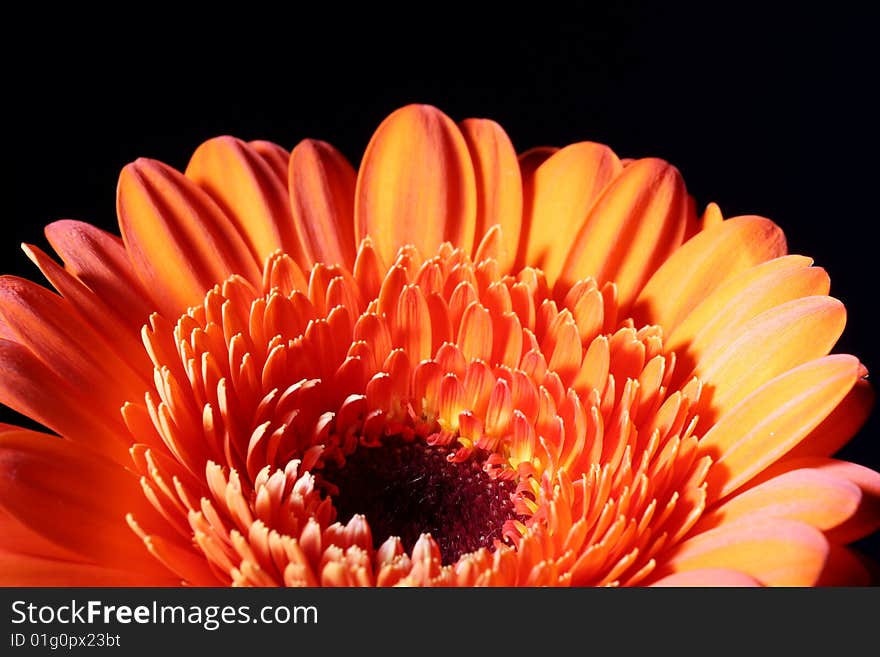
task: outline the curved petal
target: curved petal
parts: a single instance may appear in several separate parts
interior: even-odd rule
[[[626,312],[649,277],[680,246],[684,233],[689,205],[687,190],[677,169],[668,163],[654,158],[646,158],[632,163],[608,186],[596,202],[575,238],[562,269],[561,279],[570,283],[591,276],[601,283],[612,281],[617,285],[620,307]]]
[[[132,266],[122,240],[118,237],[88,224],[71,220],[62,220],[49,224],[44,230],[47,240],[62,259],[67,270],[102,299],[112,299],[121,316],[133,330],[138,331],[155,309],[155,304],[149,292],[143,287]]]
[[[742,216],[726,220],[699,233],[675,251],[650,278],[637,297],[632,313],[637,325],[646,324],[659,324],[668,332],[676,328],[691,311],[725,280],[759,263],[785,255],[787,246],[782,231],[770,220],[755,216]]]
[[[78,315],[84,318],[88,325],[98,333],[106,344],[135,372],[148,373],[153,369],[139,337],[141,325],[133,326],[130,318],[123,317],[113,299],[111,303],[97,295],[78,279],[64,269],[39,248],[31,245],[23,245],[26,254]],[[7,339],[18,339],[18,335],[10,330],[6,334]],[[149,381],[145,380],[148,388]]]
[[[747,574],[767,586],[813,586],[824,568],[829,549],[828,543],[820,531],[804,523],[776,518],[771,518],[723,526],[694,536],[673,549],[667,560],[659,565],[654,577],[662,578],[674,573],[711,568],[729,569]]]
[[[434,253],[441,243],[448,241],[468,253],[472,252],[475,239],[476,211],[476,187],[473,167],[465,141],[456,125],[444,114],[435,108],[424,105],[410,105],[396,111],[383,121],[373,136],[366,150],[358,175],[355,206],[355,228],[358,241],[369,235],[383,259],[389,263],[393,262],[398,248],[405,243],[412,243],[424,254]]]
[[[50,370],[25,347],[16,342],[0,339],[0,402],[29,417],[75,442],[85,445],[121,463],[130,461],[127,451],[128,433],[118,414],[111,417],[94,413],[86,390],[73,387]]]
[[[222,136],[205,141],[194,152],[185,171],[185,176],[207,192],[222,210],[244,239],[258,263],[262,263],[273,252],[280,249],[294,256],[299,255],[299,243],[293,230],[286,178],[279,179],[268,162],[249,144],[229,136]]]
[[[756,390],[720,419],[705,435],[700,442],[700,452],[711,456],[714,462],[707,476],[709,500],[717,500],[735,490],[784,455],[821,422],[844,398],[862,374],[863,368],[855,357],[847,355],[832,355],[806,363],[775,378]]]
[[[842,303],[830,297],[818,296],[798,299],[770,309],[741,326],[735,338],[707,345],[694,372],[706,385],[699,406],[701,417],[698,433],[702,433],[714,419],[723,415],[749,394],[771,379],[797,366],[828,354],[842,333],[845,325],[846,312]]]
[[[705,568],[674,573],[666,576],[652,583],[651,586],[656,587],[757,587],[762,584],[753,577],[745,573],[733,570],[718,568]]]
[[[723,524],[739,521],[750,522],[757,518],[785,518],[804,522],[823,531],[834,528],[848,520],[857,510],[863,498],[859,488],[845,478],[831,475],[810,467],[801,467],[776,476],[729,499],[702,516],[694,530],[697,533],[711,529]]]
[[[591,276],[601,283],[612,281],[617,285],[621,310],[626,312],[646,282],[662,263],[679,247],[683,238],[690,206],[684,182],[676,168],[659,159],[645,158],[630,164],[607,188],[596,202],[575,238],[562,269],[561,279],[570,283]]]
[[[314,140],[304,140],[293,149],[289,162],[289,200],[295,228],[306,260],[302,264],[307,271],[317,261],[328,265],[340,264],[350,269],[354,266],[356,251],[354,229],[354,198],[357,175],[345,157],[329,144]]]
[[[861,495],[857,509],[841,524],[827,533],[829,540],[839,544],[847,544],[860,539],[880,529],[880,473],[861,465],[841,460],[816,457],[807,457],[779,463],[779,470],[785,470],[810,468],[825,476],[848,482],[859,489]]]
[[[142,493],[137,477],[117,464],[77,447],[68,441],[25,430],[0,432],[0,505],[24,525],[54,543],[78,554],[84,559],[110,568],[164,574],[163,569],[147,553],[138,537],[129,528],[125,519],[126,513],[135,512],[147,518],[155,518],[155,513]]]
[[[281,184],[285,184],[288,176],[289,161],[290,153],[280,146],[272,142],[261,140],[256,140],[248,142],[251,148],[260,155],[269,166],[273,172],[275,177]]]
[[[239,233],[222,211],[206,193],[178,172],[159,162],[142,158],[122,169],[117,194],[117,210],[123,238],[134,268],[144,286],[151,290],[160,309],[169,317],[176,317],[187,307],[200,303],[206,291],[236,272],[258,285],[262,277],[260,269]]]
[[[24,345],[50,369],[72,386],[88,390],[95,404],[115,413],[126,398],[140,395],[148,381],[143,374],[132,369],[127,360],[79,317],[65,299],[30,281],[4,275],[0,280],[0,315],[16,335],[16,341]]]
[[[791,255],[773,259],[750,268],[730,278],[719,286],[691,311],[673,331],[667,333],[666,350],[679,352],[685,348],[696,362],[708,344],[728,341],[737,334],[743,324],[763,312],[794,299],[809,296],[827,295],[830,288],[830,280],[826,272],[821,268],[811,266],[812,260],[803,256]]]
[[[811,456],[826,457],[833,455],[855,436],[868,418],[874,405],[875,393],[870,383],[864,379],[859,379],[843,400],[826,418],[785,456],[785,460]]]
[[[581,142],[564,147],[551,155],[533,172],[528,189],[530,197],[526,204],[531,213],[523,221],[529,232],[523,236],[528,240],[525,265],[543,268],[550,285],[555,282],[561,271],[574,233],[583,225],[591,209],[607,185],[624,170],[619,160],[608,146],[589,142]]]
[[[2,546],[0,550],[16,554],[28,555],[60,560],[73,561],[81,560],[80,555],[52,542],[26,526],[0,506],[0,537],[2,537]],[[8,425],[0,425],[0,434],[18,429]]]
[[[518,251],[522,222],[523,197],[519,163],[512,143],[500,125],[488,119],[466,119],[459,126],[467,143],[474,169],[477,193],[477,209],[475,233],[477,243],[493,225],[500,225],[503,248],[500,264],[504,270],[511,270]]]
[[[527,254],[529,246],[529,236],[534,202],[534,178],[536,170],[550,157],[561,149],[557,147],[545,146],[538,146],[530,149],[518,155],[518,161],[522,186],[523,202],[521,232],[513,270],[519,270],[526,266]]]

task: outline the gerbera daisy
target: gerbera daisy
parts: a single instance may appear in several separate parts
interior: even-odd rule
[[[607,146],[588,142],[516,153],[504,131],[489,119],[454,122],[434,107],[412,105],[394,112],[378,127],[357,171],[330,144],[306,139],[289,153],[275,144],[218,137],[198,147],[184,173],[144,158],[122,169],[117,206],[121,239],[82,222],[58,221],[45,230],[64,267],[33,245],[24,249],[59,294],[21,278],[5,277],[0,285],[0,401],[46,426],[58,436],[4,425],[0,434],[0,582],[9,585],[798,585],[867,583],[868,571],[847,545],[879,527],[880,474],[830,457],[858,431],[873,403],[865,369],[853,355],[828,355],[844,329],[845,307],[829,295],[828,275],[807,257],[787,254],[784,235],[770,220],[756,216],[725,218],[713,203],[699,217],[677,169],[660,159],[621,159]]]

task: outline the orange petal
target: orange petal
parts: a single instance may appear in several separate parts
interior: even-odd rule
[[[289,160],[290,154],[283,148],[274,143],[263,140],[248,141],[249,146],[262,157],[265,162],[270,166],[277,180],[284,184],[288,176]]]
[[[618,288],[620,308],[628,308],[645,283],[657,269],[679,246],[683,238],[689,209],[688,196],[684,183],[677,169],[662,160],[647,157],[626,167],[596,202],[575,238],[562,271],[562,278],[569,282],[592,276],[601,284],[613,280]]]
[[[854,514],[842,525],[829,532],[829,539],[836,543],[845,544],[855,541],[880,529],[880,473],[858,464],[835,459],[820,459],[804,459],[797,463],[791,464],[818,469],[823,473],[849,481],[860,489],[862,495],[860,505]]]
[[[511,269],[518,251],[522,220],[523,197],[519,163],[513,146],[503,129],[494,121],[483,119],[466,119],[459,126],[468,145],[474,169],[477,193],[477,209],[475,235],[478,242],[493,225],[501,226],[502,254],[499,263],[505,271]]]
[[[0,537],[2,537],[2,550],[17,554],[24,554],[52,559],[79,561],[80,557],[75,553],[51,542],[19,521],[16,517],[7,512],[0,505]],[[0,433],[23,431],[22,429],[9,425],[0,425]]]
[[[127,320],[134,329],[138,331],[155,309],[155,303],[138,278],[132,266],[122,240],[118,237],[85,223],[69,220],[61,220],[48,225],[45,229],[47,240],[62,259],[67,270],[92,290],[99,298],[112,300],[120,315]]]
[[[471,253],[474,245],[476,217],[476,187],[473,167],[465,140],[451,119],[435,108],[424,105],[409,105],[394,112],[380,125],[366,149],[358,175],[355,208],[355,227],[358,240],[370,234],[381,257],[387,262],[393,262],[396,251],[402,244],[413,244],[425,255],[436,252],[440,244],[447,241]]]
[[[0,433],[0,505],[29,528],[54,543],[78,554],[83,558],[108,567],[162,574],[163,570],[147,553],[136,535],[128,528],[125,518],[126,513],[133,512],[148,518],[155,518],[155,513],[143,495],[136,476],[117,464],[77,447],[69,441],[27,431]]]
[[[555,282],[563,266],[574,232],[583,225],[591,209],[607,185],[619,175],[623,169],[617,156],[606,146],[590,142],[582,142],[567,146],[550,156],[536,169],[528,187],[530,197],[526,203],[530,213],[524,222],[529,232],[523,238],[528,240],[525,264],[543,269],[551,286]]]
[[[821,532],[804,523],[776,518],[770,518],[724,526],[694,536],[673,549],[667,561],[659,565],[654,576],[661,578],[674,573],[711,568],[728,569],[744,573],[769,586],[813,586],[823,570],[829,549],[828,544]]]
[[[713,417],[720,417],[738,403],[747,395],[771,379],[803,363],[826,355],[840,337],[845,324],[846,312],[842,303],[830,297],[815,296],[797,299],[766,311],[741,326],[737,336],[728,342],[707,345],[694,373],[706,384],[700,403],[702,409],[712,408],[713,414],[701,412],[702,425],[697,428],[701,434]]]
[[[659,587],[751,587],[761,586],[760,582],[753,577],[742,572],[719,568],[706,568],[673,573],[654,582],[650,586]]]
[[[356,173],[345,157],[329,144],[315,140],[302,140],[291,153],[288,181],[290,204],[296,231],[302,245],[307,267],[319,261],[329,265],[339,264],[351,269],[355,261],[356,251],[354,237],[354,197],[356,182]]]
[[[31,281],[9,276],[0,277],[0,315],[16,335],[16,341],[22,343],[50,369],[72,386],[89,390],[95,404],[114,414],[126,398],[139,397],[148,381],[144,373],[133,371],[124,356],[116,352],[115,346],[106,342],[75,313],[67,301]]]
[[[772,478],[729,499],[702,517],[694,529],[698,533],[721,525],[738,521],[751,522],[757,518],[784,518],[801,521],[823,531],[836,527],[852,516],[861,502],[862,494],[858,487],[842,477],[835,476],[807,467],[801,467]]]
[[[699,233],[678,249],[651,277],[638,296],[632,313],[637,324],[659,324],[669,333],[704,299],[726,279],[761,262],[784,255],[786,251],[785,239],[781,230],[768,219],[754,216],[744,216],[730,219]]]
[[[236,272],[257,285],[261,281],[260,270],[239,233],[222,211],[207,194],[181,174],[162,163],[142,158],[124,168],[120,176],[117,197],[117,210],[123,238],[135,269],[144,286],[152,291],[161,310],[170,317],[177,317],[183,309],[201,302],[206,291]]]
[[[105,299],[98,296],[83,283],[64,269],[39,248],[31,245],[23,245],[23,249],[28,256],[38,267],[47,279],[58,291],[76,312],[86,320],[90,327],[97,331],[108,345],[112,347],[115,353],[124,355],[124,360],[133,370],[148,373],[152,368],[139,336],[142,322],[135,324],[130,317],[124,317],[115,303],[116,299]],[[7,332],[6,339],[18,339],[14,332]]]
[[[523,196],[523,205],[521,231],[514,267],[517,271],[526,266],[526,256],[529,245],[528,237],[530,230],[534,197],[534,174],[540,165],[560,149],[556,147],[542,146],[530,149],[518,155]]]
[[[862,367],[855,357],[847,355],[831,355],[802,365],[773,379],[747,397],[723,417],[708,431],[700,442],[700,452],[710,455],[715,461],[707,477],[710,500],[722,497],[735,490],[784,455],[826,417],[843,399],[861,375]]]
[[[811,266],[812,260],[803,256],[791,255],[774,259],[745,270],[725,281],[692,310],[673,331],[667,333],[666,350],[677,352],[686,348],[696,361],[707,344],[725,342],[738,333],[741,325],[764,311],[797,298],[827,294],[830,287],[829,277],[823,269]]]
[[[128,570],[111,568],[87,563],[61,560],[0,550],[0,586],[13,587],[167,587],[180,585],[180,579],[170,575],[143,572],[136,568]]]
[[[244,239],[253,255],[260,264],[273,252],[280,249],[294,256],[299,254],[299,245],[293,230],[289,200],[286,185],[286,176],[279,180],[270,164],[249,144],[229,136],[221,136],[209,140],[200,145],[193,154],[185,171],[185,176],[207,192],[222,210]]]
[[[25,347],[16,342],[0,340],[0,402],[29,417],[75,442],[81,443],[122,463],[130,462],[126,443],[127,431],[117,416],[109,417],[94,412],[87,396],[87,390],[76,389],[52,372]]]
[[[787,460],[810,456],[828,457],[834,454],[852,439],[862,427],[869,416],[874,404],[875,394],[868,380],[860,379],[839,405],[805,438],[783,458]]]

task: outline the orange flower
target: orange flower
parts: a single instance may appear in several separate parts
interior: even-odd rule
[[[845,307],[829,295],[829,276],[805,257],[787,254],[782,231],[756,215],[724,219],[714,204],[699,219],[677,169],[659,159],[620,160],[607,146],[586,142],[516,154],[502,129],[488,119],[454,123],[434,107],[407,106],[388,117],[373,136],[357,173],[328,143],[304,140],[290,154],[274,144],[219,137],[199,146],[184,173],[142,158],[122,171],[117,195],[122,240],[86,224],[61,220],[45,230],[64,267],[33,246],[24,249],[61,296],[28,281],[6,276],[0,286],[0,400],[59,434],[61,438],[4,425],[0,442],[0,583],[23,585],[797,585],[866,583],[867,571],[846,545],[879,527],[880,474],[830,457],[860,428],[873,402],[864,367],[851,355],[828,355],[844,328]]]

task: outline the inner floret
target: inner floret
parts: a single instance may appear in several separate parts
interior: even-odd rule
[[[411,551],[422,532],[430,534],[439,546],[444,565],[454,563],[464,554],[483,548],[492,548],[496,540],[501,542],[504,523],[515,517],[514,505],[510,498],[516,487],[513,481],[492,478],[484,472],[477,459],[451,463],[447,456],[454,451],[447,447],[429,445],[420,440],[408,441],[394,436],[378,447],[361,446],[347,457],[343,466],[327,465],[321,473],[321,479],[337,510],[337,520],[346,523],[354,514],[363,514],[370,525],[374,544],[377,548],[390,536],[399,536],[406,551]]]

